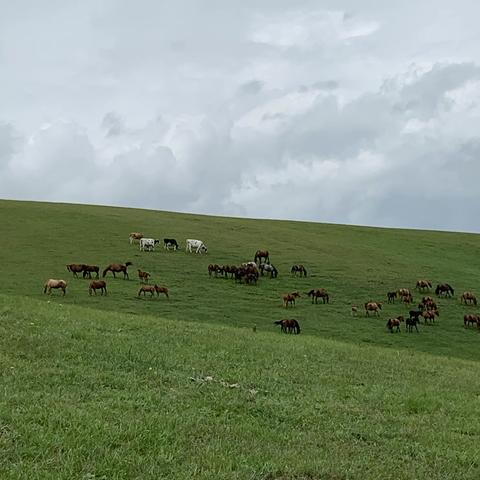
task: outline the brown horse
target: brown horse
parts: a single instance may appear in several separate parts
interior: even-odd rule
[[[282,326],[281,327],[281,331],[285,333],[290,333],[299,334],[300,332],[300,327],[298,321],[294,319],[283,319],[278,321],[274,321],[274,324]]]
[[[93,265],[84,265],[83,272],[83,278],[85,278],[88,276],[89,279],[92,279],[91,274],[93,271],[96,275],[97,280],[99,277],[99,266]]]
[[[392,333],[393,333],[393,329],[396,328],[395,332],[400,332],[400,326],[404,319],[402,316],[400,316],[396,318],[391,318],[387,321],[386,326],[390,331]]]
[[[166,295],[167,299],[169,299],[168,289],[165,287],[161,287],[157,285],[144,285],[142,286],[141,286],[138,292],[138,296],[139,298],[142,292],[144,296],[145,296],[147,292],[151,294],[152,298],[156,292],[158,298],[160,293],[162,293]]]
[[[433,309],[435,310],[428,310],[423,312],[422,315],[424,319],[424,323],[427,323],[427,321],[434,323],[435,321],[435,316],[439,316],[439,312],[438,309]]]
[[[300,297],[300,296],[299,292],[291,292],[293,293],[288,293],[283,296],[283,303],[285,308],[287,308],[290,303],[291,306],[295,306],[295,299]]]
[[[323,304],[328,303],[329,303],[329,295],[325,289],[321,288],[319,289],[313,289],[308,292],[307,295],[312,298],[312,304],[314,303],[318,303],[318,298],[320,298],[323,300]]]
[[[105,294],[104,293],[107,295],[107,291],[106,282],[102,280],[95,280],[97,281],[92,281],[89,286],[89,295],[92,295],[92,291],[96,296],[96,290],[101,290],[101,295]]]
[[[438,296],[444,295],[447,296],[453,296],[454,294],[454,290],[449,284],[445,283],[446,284],[438,284],[435,290],[435,294]]]
[[[477,325],[480,329],[480,317],[479,315],[471,314],[467,314],[465,315],[464,316],[464,326],[466,327],[471,325],[469,324]]]
[[[72,272],[74,277],[78,278],[78,275],[76,274],[83,272],[84,270],[85,265],[83,264],[68,264],[67,266],[66,264],[67,271]]]
[[[401,295],[401,302],[405,304],[409,304],[413,303],[413,298],[410,292],[409,294],[407,294]]]
[[[297,274],[298,272],[301,278],[303,274],[304,278],[305,277],[307,276],[307,272],[304,266],[302,265],[293,265],[291,269],[291,274],[297,276]]]
[[[157,286],[159,285],[154,285],[155,293],[156,291],[157,297],[158,297],[160,293],[162,293],[167,297],[165,298],[169,299],[169,291],[167,287]]]
[[[382,304],[378,302],[374,302],[370,301],[371,302],[367,302],[364,304],[366,315],[367,316],[369,316],[369,312],[374,312],[378,317],[379,313],[379,309],[380,311],[382,307]]]
[[[129,239],[131,245],[135,240],[139,240],[144,237],[143,233],[135,232],[133,232],[129,234]]]
[[[265,264],[270,262],[268,249],[264,251],[260,250],[257,250],[254,257],[254,262],[257,263],[257,259],[259,264],[262,263],[262,258]]]
[[[150,273],[143,271],[139,269],[138,270],[138,275],[140,282],[143,282],[148,283],[149,277],[151,276]]]
[[[411,296],[411,293],[409,289],[407,288],[399,288],[397,291],[398,296],[400,297],[407,296]]]
[[[416,281],[416,289],[423,292],[424,291],[429,291],[432,287],[432,285],[430,281],[428,280],[421,279]]]
[[[114,277],[115,279],[116,277],[115,273],[119,273],[122,272],[124,275],[124,279],[128,279],[129,278],[127,270],[128,266],[132,265],[132,262],[125,262],[127,263],[123,264],[114,263],[107,266],[103,272],[102,277],[105,277],[107,272],[111,271]]]
[[[63,294],[65,297],[67,284],[64,280],[58,279],[50,279],[45,282],[44,287],[44,293],[48,293],[50,296],[52,288],[53,289],[61,289],[63,292]]]
[[[473,293],[469,291],[464,291],[460,298],[460,303],[465,303],[465,304],[469,303],[472,304],[476,306],[477,305],[477,301],[476,297]]]

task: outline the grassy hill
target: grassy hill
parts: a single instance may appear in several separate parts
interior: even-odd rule
[[[387,290],[414,286],[418,277],[452,284],[458,294],[467,289],[478,292],[479,235],[367,228],[319,224],[222,218],[107,207],[0,201],[2,236],[0,254],[0,352],[3,386],[0,398],[0,477],[5,478],[243,478],[253,479],[448,478],[479,478],[478,450],[480,431],[479,331],[463,328],[463,314],[476,309],[459,304],[458,298],[440,300],[440,317],[436,325],[421,326],[419,334],[389,334],[384,327],[387,317],[408,312],[402,305],[384,305],[381,318],[350,317],[350,305],[372,300],[384,301]],[[256,248],[267,248],[280,273],[278,279],[261,278],[257,286],[237,285],[233,280],[208,277],[208,263],[238,263],[252,259]],[[88,297],[88,280],[70,278],[65,263],[92,263],[104,268],[109,262],[133,261],[129,280],[107,278],[108,297]],[[201,238],[209,247],[206,257],[162,250],[141,252],[127,241],[130,231],[141,231],[154,238],[175,237],[183,247],[185,238]],[[312,305],[304,295],[289,313],[281,305],[281,294],[293,290],[305,291],[324,286],[333,296],[331,305]],[[155,282],[170,287],[171,299],[138,299],[137,267],[151,272]],[[69,285],[66,297],[43,295],[42,284],[49,277],[66,279]],[[301,323],[302,335],[283,336],[271,322],[292,315]],[[290,266],[302,262],[310,273],[306,279],[290,277]]]

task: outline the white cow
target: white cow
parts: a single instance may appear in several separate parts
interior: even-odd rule
[[[140,247],[140,251],[141,251],[150,250],[148,251],[154,250],[155,246],[155,245],[159,243],[159,239],[147,238],[141,238],[139,243]]]
[[[207,248],[205,244],[200,240],[192,239],[187,239],[186,242],[186,252],[188,252],[192,253],[193,251],[198,254],[199,252],[201,255],[202,251],[206,253],[207,253]]]

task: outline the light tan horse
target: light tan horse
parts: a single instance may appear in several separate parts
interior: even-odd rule
[[[44,287],[44,293],[51,294],[51,290],[54,289],[61,289],[63,292],[64,296],[66,292],[67,282],[61,279],[50,279],[45,282]]]
[[[419,279],[416,283],[416,287],[415,288],[420,291],[429,291],[431,288],[432,290],[432,285],[430,281],[428,280],[423,279]]]
[[[465,303],[465,304],[469,303],[475,305],[477,305],[477,301],[476,297],[473,293],[469,291],[464,291],[460,298],[460,303]]]
[[[144,237],[143,233],[135,232],[133,232],[129,234],[129,240],[131,245],[136,239],[137,241]]]

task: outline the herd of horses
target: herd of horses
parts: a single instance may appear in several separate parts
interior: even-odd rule
[[[260,277],[266,274],[272,279],[278,277],[278,270],[270,261],[270,255],[268,250],[256,250],[253,261],[246,262],[239,265],[229,265],[209,264],[207,268],[210,276],[234,279],[237,283],[256,284]],[[405,322],[406,332],[419,331],[417,326],[423,317],[424,323],[435,323],[435,318],[441,316],[434,298],[425,294],[421,299],[416,309],[411,309],[407,317],[401,315],[387,320],[386,327],[392,333],[401,331],[401,324]],[[80,264],[67,264],[67,271],[72,273],[75,279],[80,273],[84,279],[92,279],[92,273],[97,277],[89,283],[89,295],[97,295],[97,290],[102,295],[107,295],[107,285],[105,281],[99,279],[100,269],[98,265]],[[150,293],[150,297],[162,294],[169,300],[169,291],[167,287],[156,285],[149,285],[150,273],[137,269],[138,276],[141,286],[137,293],[138,297]],[[394,304],[398,298],[401,303],[409,306],[414,303],[413,293],[407,288],[400,288],[396,290],[387,292],[387,303]],[[109,271],[115,279],[117,274],[123,274],[123,279],[129,279],[128,268],[132,262],[110,264],[101,272],[104,279]],[[325,304],[330,303],[330,294],[323,288],[314,288],[303,294],[310,298],[312,304],[317,304],[319,299]],[[300,326],[297,319],[282,319],[273,323],[281,326],[281,332],[300,334]],[[44,293],[51,294],[53,289],[60,289],[65,296],[67,285],[66,280],[48,279],[44,285]],[[449,283],[436,284],[434,292],[437,297],[452,298],[456,294],[453,288]],[[297,301],[301,296],[300,291],[288,292],[282,296],[282,304],[285,309],[295,307]],[[364,303],[365,314],[368,318],[372,314],[378,317],[382,308],[382,302],[370,300]],[[459,296],[461,304],[477,306],[477,297],[470,291],[465,291]],[[464,327],[477,326],[480,330],[480,314],[464,314]],[[416,281],[415,289],[420,293],[427,293],[433,290],[432,284],[429,280],[421,279]],[[307,277],[307,271],[304,265],[292,265],[290,272],[292,276]],[[130,243],[141,239],[143,235],[139,233],[129,235]],[[355,305],[351,306],[352,317],[357,315],[359,308]]]

